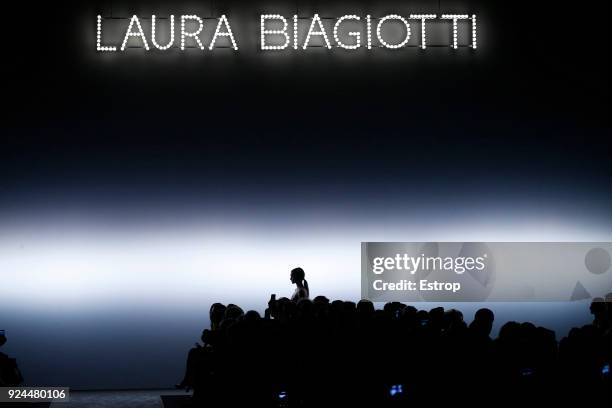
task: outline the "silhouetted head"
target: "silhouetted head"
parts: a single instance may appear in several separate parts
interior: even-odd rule
[[[211,330],[205,329],[202,331],[201,338],[202,342],[205,344],[211,344],[212,332]]]
[[[520,327],[521,327],[519,323],[515,321],[509,321],[502,326],[499,333],[499,339],[504,340],[512,341],[519,337]]]
[[[332,302],[330,306],[330,307],[333,314],[338,316],[342,314],[343,308],[343,302],[340,300],[337,299],[333,301]]]
[[[216,329],[224,317],[226,308],[226,306],[220,303],[215,303],[210,307],[209,314],[212,329]]]
[[[418,310],[413,306],[405,306],[400,312],[399,318],[401,321],[404,327],[413,329],[414,328],[419,326],[417,325],[425,326],[430,323],[428,318],[420,323],[417,319],[417,314]]]
[[[463,314],[459,311],[455,309],[450,309],[444,313],[444,319],[445,325],[447,328],[456,327],[461,324],[463,323]]]
[[[480,308],[475,314],[474,320],[476,320],[484,322],[488,322],[492,323],[494,320],[494,314],[490,309],[486,308]]]
[[[357,309],[360,315],[369,315],[373,314],[375,309],[373,303],[367,299],[363,299],[359,301],[357,305]]]
[[[254,310],[249,310],[244,316],[244,320],[247,322],[258,322],[261,318],[260,314],[256,311]]]
[[[494,318],[494,313],[490,309],[486,308],[480,308],[475,314],[473,322],[470,325],[470,329],[482,335],[489,336],[491,332],[493,324]]]
[[[392,308],[393,304],[392,302],[388,302],[383,305],[383,311],[391,315],[392,315]]]
[[[285,297],[283,297],[277,300],[277,317],[282,321],[286,321],[292,318],[295,314],[296,303]]]
[[[299,287],[304,287],[309,294],[309,288],[308,283],[305,278],[305,273],[303,269],[299,267],[292,269],[292,270],[290,274],[290,279],[292,283],[297,285]]]
[[[533,323],[529,322],[524,322],[520,324],[520,335],[524,338],[532,338],[535,336],[537,332],[536,327]]]
[[[291,282],[295,284],[300,284],[304,281],[305,277],[305,273],[303,269],[299,267],[298,267],[291,270],[290,277]]]
[[[328,298],[324,296],[321,295],[314,297],[313,302],[316,304],[323,304],[328,305],[330,302]]]
[[[432,321],[436,322],[440,322],[442,321],[444,316],[444,312],[445,312],[443,307],[433,307],[429,312],[429,317]]]
[[[244,311],[238,306],[234,304],[229,304],[226,309],[224,315],[224,319],[236,319],[244,315]]]

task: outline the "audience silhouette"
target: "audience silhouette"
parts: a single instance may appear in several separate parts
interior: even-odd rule
[[[23,378],[17,364],[16,360],[1,352],[0,353],[0,387],[12,387],[20,385],[23,381]],[[0,347],[7,343],[7,338],[5,333],[2,329],[0,332]]]
[[[388,302],[379,310],[367,299],[357,303],[318,296],[311,300],[303,268],[291,270],[291,282],[297,286],[291,299],[272,296],[263,317],[255,310],[245,312],[239,305],[215,303],[209,309],[210,329],[203,329],[200,340],[188,353],[184,378],[176,387],[194,391],[190,406],[223,407],[245,406],[284,407],[366,406],[383,407],[423,403],[436,405],[442,403],[479,405],[503,403],[530,404],[540,403],[551,404],[578,400],[582,404],[610,400],[612,389],[610,370],[612,359],[612,293],[593,300],[590,306],[593,323],[571,329],[558,343],[555,332],[528,322],[507,322],[501,326],[497,338],[491,338],[495,314],[486,307],[478,310],[468,326],[460,310],[435,307],[428,311],[398,302]],[[0,351],[0,387],[18,386],[24,382],[16,361]],[[0,329],[0,348],[7,342],[6,333]]]
[[[436,404],[445,402],[479,404],[542,402],[546,403],[563,402],[570,398],[600,401],[610,397],[609,365],[612,358],[612,304],[596,298],[590,308],[594,318],[593,324],[574,329],[558,343],[554,332],[527,322],[507,322],[501,328],[496,339],[491,338],[494,319],[493,310],[481,308],[468,326],[459,310],[437,307],[427,311],[397,302],[386,303],[381,311],[366,299],[357,303],[337,300],[331,301],[323,296],[293,300],[284,297],[277,300],[273,296],[263,318],[255,311],[244,312],[236,305],[213,304],[210,309],[211,329],[203,331],[202,342],[189,352],[185,377],[179,387],[193,389],[193,406],[287,406],[291,407],[348,406],[392,406],[418,402]],[[303,271],[294,278],[294,268],[291,282],[303,280]]]

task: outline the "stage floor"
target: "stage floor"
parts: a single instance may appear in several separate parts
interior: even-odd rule
[[[161,396],[172,396],[176,399],[182,400],[181,396],[187,396],[191,394],[181,390],[159,390],[95,391],[71,391],[70,396],[70,401],[66,403],[52,403],[51,408],[122,408],[164,408]],[[180,403],[171,405],[180,406]]]

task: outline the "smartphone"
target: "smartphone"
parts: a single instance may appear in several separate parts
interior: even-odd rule
[[[0,336],[5,336],[5,331],[6,330],[2,329],[0,331]]]
[[[282,391],[278,393],[277,398],[277,402],[276,406],[279,408],[284,408],[289,407],[288,395],[286,391]]]
[[[276,299],[276,294],[271,294],[271,298],[270,299],[271,301],[275,301]]]
[[[391,397],[399,396],[399,395],[403,394],[403,385],[401,384],[395,384],[390,387],[389,393]]]
[[[520,372],[521,376],[526,377],[530,377],[534,375],[534,369],[530,368],[524,368],[520,370]]]

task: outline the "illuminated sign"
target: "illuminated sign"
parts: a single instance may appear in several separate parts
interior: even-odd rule
[[[355,50],[362,48],[401,49],[409,46],[409,42],[415,35],[416,42],[411,46],[426,49],[428,45],[428,29],[437,24],[444,24],[448,41],[443,46],[454,49],[463,48],[477,49],[477,14],[411,14],[406,16],[391,14],[380,17],[374,17],[370,15],[361,16],[349,14],[336,18],[324,18],[317,14],[307,18],[294,15],[288,17],[278,14],[261,14],[259,24],[259,51],[302,50],[315,47],[330,49]],[[162,19],[154,14],[147,18],[133,15],[128,19],[121,19],[125,24],[114,42],[106,42],[108,35],[104,34],[105,18],[97,14],[96,50],[100,52],[118,52],[125,51],[129,48],[141,48],[147,51],[155,50],[164,51],[173,48],[183,51],[187,48],[213,51],[223,41],[222,48],[229,48],[234,51],[239,51],[239,38],[235,35],[228,17],[224,15],[214,19],[206,19],[194,14],[184,14],[179,16],[171,15]],[[460,23],[469,25],[468,33],[465,44],[460,45],[458,30]],[[204,34],[205,20],[214,20],[214,31],[208,35]],[[385,32],[391,26],[395,26],[395,36]],[[159,35],[163,20],[164,35]],[[148,25],[148,29],[143,28],[145,20]]]

